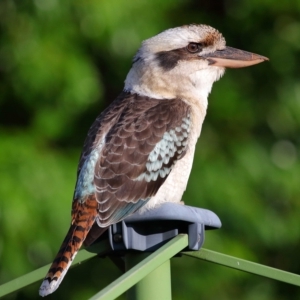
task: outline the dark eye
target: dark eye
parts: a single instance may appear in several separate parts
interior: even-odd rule
[[[191,53],[193,53],[200,52],[202,49],[201,45],[196,43],[189,43],[187,47],[187,50]]]

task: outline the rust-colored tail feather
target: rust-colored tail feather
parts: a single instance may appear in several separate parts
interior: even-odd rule
[[[94,196],[90,196],[82,203],[74,199],[72,210],[72,223],[70,228],[61,246],[61,247],[52,264],[40,288],[39,293],[42,297],[52,293],[57,289],[65,275],[73,260],[78,251],[95,221],[97,214],[97,202]]]

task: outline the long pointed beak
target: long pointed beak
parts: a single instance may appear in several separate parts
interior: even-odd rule
[[[263,56],[245,51],[230,47],[226,47],[222,50],[218,50],[212,53],[206,54],[208,55],[203,55],[202,57],[208,60],[210,65],[231,68],[240,68],[249,66],[257,64],[269,60],[268,58]]]

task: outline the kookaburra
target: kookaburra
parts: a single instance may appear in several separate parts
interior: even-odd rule
[[[224,74],[225,68],[237,68],[251,66],[269,59],[265,57],[226,46],[225,38],[215,29],[206,25],[190,25],[167,30],[143,42],[133,60],[132,66],[126,78],[123,91],[111,105],[99,115],[89,130],[80,159],[72,207],[72,219],[70,228],[56,257],[40,288],[40,295],[45,296],[55,291],[58,287],[82,244],[88,245],[95,241],[110,225],[120,221],[136,211],[155,208],[165,201],[180,203],[182,195],[186,188],[192,165],[196,142],[200,134],[208,103],[207,99],[213,84]]]

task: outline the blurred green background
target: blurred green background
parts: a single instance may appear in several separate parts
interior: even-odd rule
[[[286,1],[255,0],[251,1],[223,0],[182,1],[140,0],[127,1],[107,0],[75,0],[71,1],[45,0],[1,0],[0,7],[0,284],[27,273],[52,261],[67,231],[70,221],[70,210],[78,160],[83,142],[89,127],[98,114],[120,93],[133,56],[142,41],[168,28],[193,23],[206,23],[220,30],[226,38],[228,45],[267,56],[271,61],[249,68],[227,71],[225,76],[215,84],[209,99],[208,113],[196,151],[194,166],[184,198],[186,204],[211,209],[219,215],[223,224],[222,230],[207,232],[205,247],[210,249],[292,272],[300,273],[300,163],[299,159],[300,129],[300,0]],[[172,263],[173,299],[241,299],[252,300],[300,299],[300,288],[188,258],[175,258]],[[58,291],[46,299],[84,299],[91,296],[121,274],[109,260],[97,258],[69,271]],[[38,299],[39,282],[5,298],[7,299]]]

